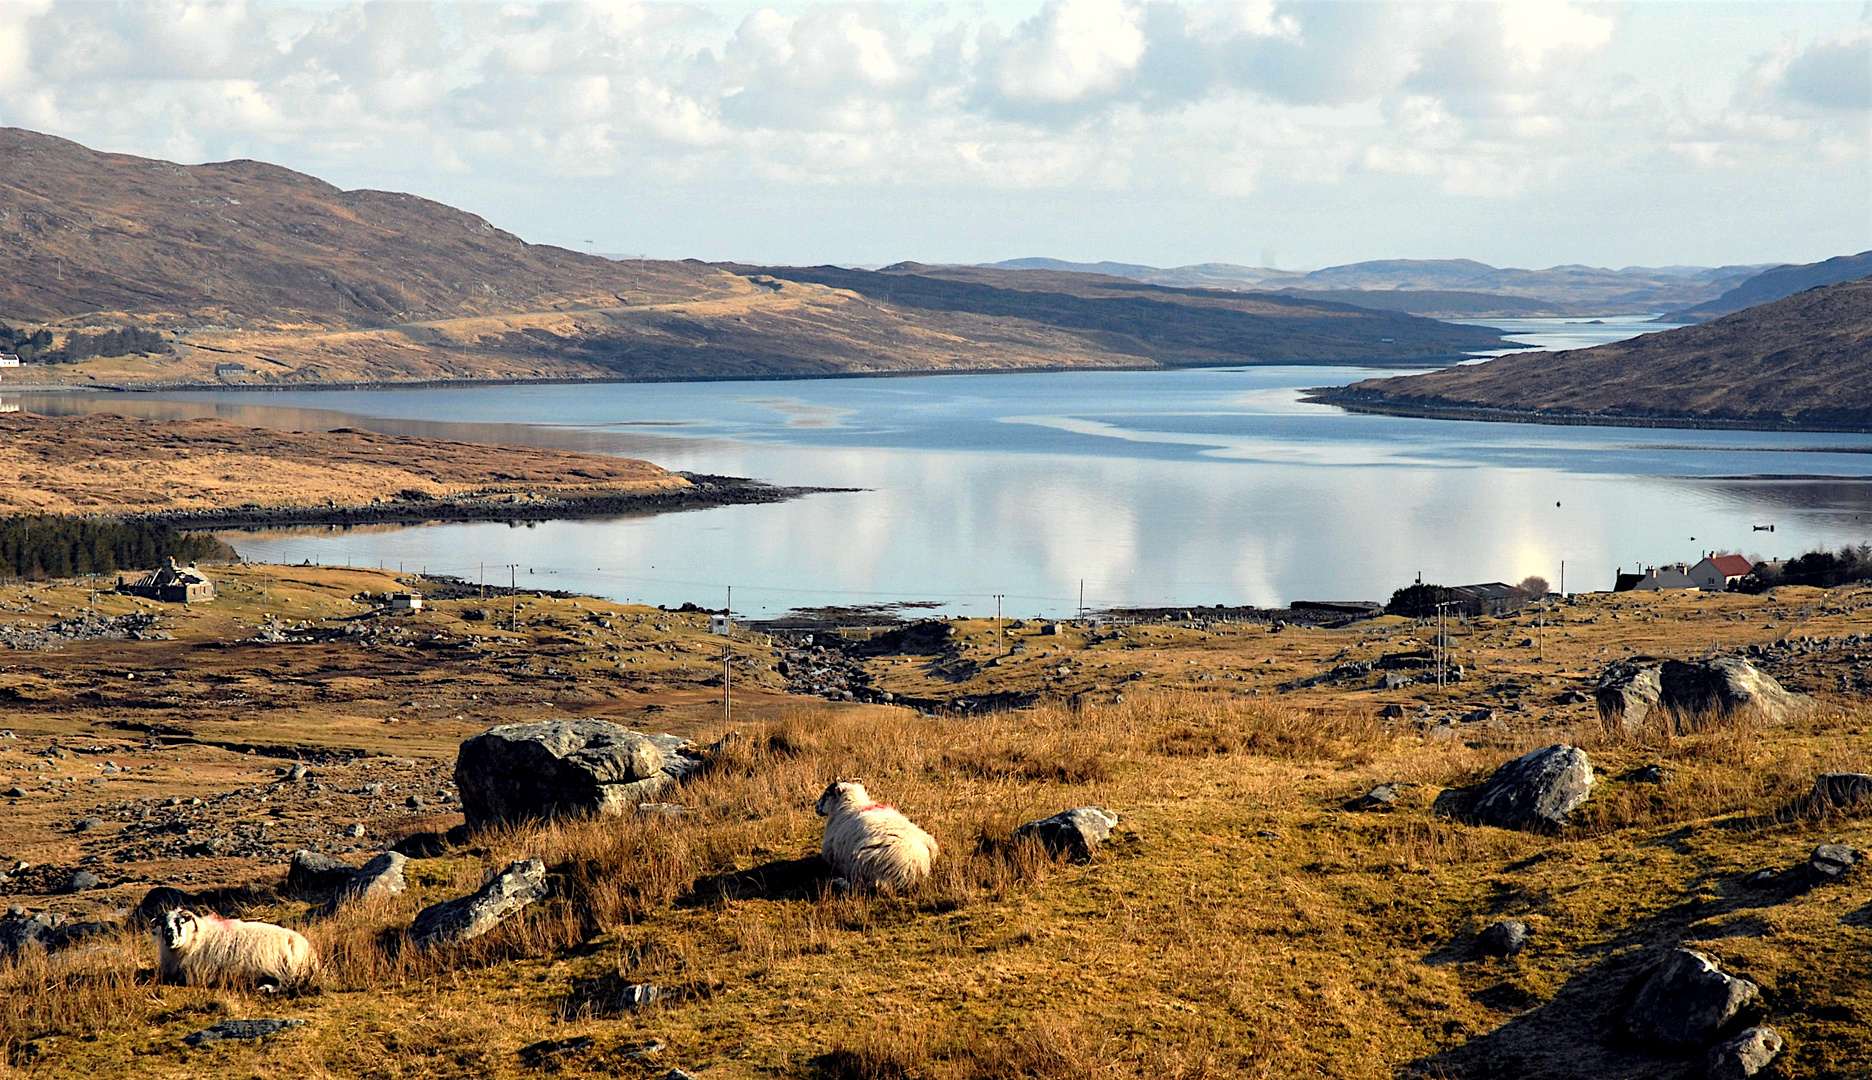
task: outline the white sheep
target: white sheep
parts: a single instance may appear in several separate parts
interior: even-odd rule
[[[860,782],[836,782],[829,786],[815,804],[819,815],[827,818],[821,855],[850,886],[887,889],[909,888],[927,878],[939,853],[937,841],[894,808],[874,801]]]
[[[194,984],[209,984],[245,981],[286,987],[310,980],[320,968],[317,954],[307,939],[296,931],[271,924],[219,918],[213,915],[199,915],[185,908],[165,912],[155,925],[161,975],[166,979]]]

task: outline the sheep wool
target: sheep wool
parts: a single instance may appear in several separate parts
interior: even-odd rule
[[[319,970],[319,960],[309,941],[297,931],[271,924],[227,919],[180,909],[165,912],[155,926],[161,973],[166,979],[194,984],[215,984],[235,982],[272,983],[283,987],[307,981]]]
[[[821,855],[850,885],[886,889],[908,888],[928,878],[939,852],[937,841],[894,808],[874,801],[860,782],[835,782],[827,788],[815,805],[819,815],[827,818]]]

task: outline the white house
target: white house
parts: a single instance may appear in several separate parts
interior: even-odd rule
[[[1688,575],[1698,588],[1708,591],[1724,591],[1737,581],[1749,574],[1753,567],[1747,558],[1739,555],[1710,555],[1689,569]]]
[[[1631,591],[1657,591],[1671,589],[1694,589],[1699,588],[1688,574],[1684,564],[1680,563],[1661,567],[1648,568],[1646,574],[1630,586]]]

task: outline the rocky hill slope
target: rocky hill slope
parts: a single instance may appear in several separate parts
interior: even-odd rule
[[[823,268],[754,270],[689,261],[610,260],[523,241],[475,215],[411,195],[339,189],[310,176],[251,160],[191,166],[94,151],[68,141],[20,129],[0,129],[0,254],[11,270],[0,283],[0,322],[59,331],[126,325],[153,327],[175,336],[175,354],[35,366],[21,372],[22,382],[46,384],[139,385],[383,383],[461,379],[674,379],[1287,362],[1389,361],[1450,355],[1502,345],[1493,332],[1318,303],[1267,301],[1135,285],[1011,288],[1004,282],[960,283]]]
[[[1319,394],[1313,399],[1366,411],[1459,418],[1569,423],[1652,423],[1675,426],[1872,430],[1872,277],[1814,289],[1704,323],[1583,350],[1525,354],[1414,376],[1366,381]]]

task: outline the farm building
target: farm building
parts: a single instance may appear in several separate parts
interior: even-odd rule
[[[1748,575],[1754,566],[1747,558],[1739,555],[1709,555],[1687,571],[1688,576],[1698,588],[1708,591],[1724,591],[1737,581]]]
[[[152,572],[134,583],[127,583],[119,577],[118,592],[166,602],[189,603],[214,599],[215,585],[192,565],[182,568],[171,556],[166,566]]]

